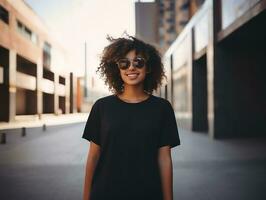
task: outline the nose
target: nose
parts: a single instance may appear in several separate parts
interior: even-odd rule
[[[134,62],[130,61],[129,70],[135,69],[135,66],[134,68],[133,63]]]

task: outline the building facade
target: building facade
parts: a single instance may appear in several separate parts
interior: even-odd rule
[[[68,113],[75,112],[76,108],[74,95],[75,93],[74,89],[76,85],[75,76],[70,72],[65,70],[66,53],[63,47],[53,39],[49,33],[49,30],[34,12],[24,1],[8,0],[0,0],[0,111],[0,121],[12,121],[21,115],[35,115],[39,117],[43,114],[47,113],[52,114]]]
[[[164,63],[167,71],[168,81],[164,83],[160,91],[161,96],[170,100],[177,114],[177,119],[181,126],[190,130],[208,133],[213,138],[265,136],[266,128],[264,125],[266,117],[266,80],[263,75],[266,74],[265,62],[266,42],[266,32],[264,26],[266,19],[266,0],[238,0],[234,1],[226,0],[206,0],[203,5],[187,24],[177,38],[164,55]]]

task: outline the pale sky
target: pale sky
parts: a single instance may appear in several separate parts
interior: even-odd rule
[[[134,4],[135,0],[26,0],[26,1],[56,34],[58,38],[69,51],[75,67],[70,69],[80,75],[83,75],[84,71],[84,43],[87,42],[87,63],[89,76],[93,76],[96,80],[96,86],[104,89],[103,83],[102,79],[99,79],[99,75],[94,73],[99,62],[99,56],[104,47],[109,43],[106,39],[107,34],[116,37],[121,36],[125,30],[130,35],[135,35],[135,23]]]

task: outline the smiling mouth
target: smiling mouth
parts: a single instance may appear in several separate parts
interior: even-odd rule
[[[130,74],[125,74],[129,77],[135,77],[139,75],[138,73],[134,73]]]

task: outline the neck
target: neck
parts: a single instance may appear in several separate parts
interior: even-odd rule
[[[124,90],[122,94],[120,95],[123,97],[127,99],[133,99],[131,100],[143,98],[147,96],[147,94],[143,89],[143,85],[139,86],[135,86],[127,85],[125,83],[124,88]]]

